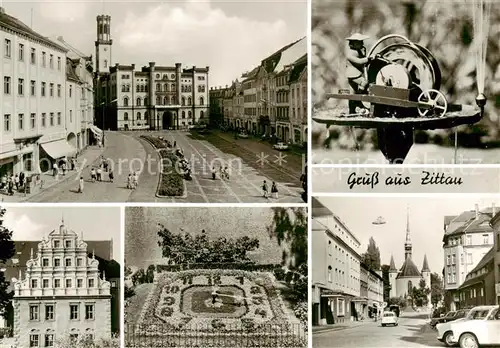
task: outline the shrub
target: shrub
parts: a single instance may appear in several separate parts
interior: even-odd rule
[[[160,139],[157,137],[155,137],[147,135],[143,135],[142,138],[149,142],[152,146],[156,148],[156,149],[165,148],[167,147],[167,144],[165,140]]]
[[[63,339],[59,339],[54,342],[54,348],[66,348],[70,347],[75,348],[103,348],[107,347],[112,348],[120,348],[120,338],[117,336],[113,337],[110,339],[103,339],[93,340],[84,336],[79,336],[79,338],[75,340],[69,338],[69,336]]]
[[[308,320],[308,309],[307,302],[298,302],[293,309],[295,316],[299,319],[302,324],[307,326]]]
[[[184,186],[183,175],[179,172],[178,167],[178,157],[173,153],[169,151],[165,150],[159,150],[159,154],[161,158],[163,165],[163,171],[160,176],[160,182],[158,190],[158,194],[162,196],[182,196],[184,193]]]

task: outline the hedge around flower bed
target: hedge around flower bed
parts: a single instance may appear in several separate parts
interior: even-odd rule
[[[163,171],[160,176],[157,192],[157,196],[179,197],[184,195],[184,178],[177,168],[178,168],[178,157],[172,152],[167,149],[167,143],[159,138],[147,135],[141,137],[151,144],[157,151],[160,157],[161,162],[163,165]]]
[[[191,264],[163,265],[156,265],[155,268],[157,272],[175,272],[187,270],[205,269],[224,270],[236,270],[249,271],[272,272],[282,267],[278,264],[265,264],[243,263],[193,263]]]

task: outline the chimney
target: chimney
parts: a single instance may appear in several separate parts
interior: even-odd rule
[[[479,204],[475,204],[475,214],[477,220],[479,217]]]

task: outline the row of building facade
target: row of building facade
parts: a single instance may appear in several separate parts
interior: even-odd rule
[[[481,305],[500,304],[500,215],[495,206],[481,210],[477,204],[475,210],[465,211],[455,216],[445,216],[444,221],[444,235],[443,239],[444,261],[443,273],[445,294],[444,299],[445,306],[449,310],[456,310]]]
[[[257,135],[273,136],[282,141],[297,144],[304,144],[307,140],[307,116],[308,84],[307,59],[307,41],[305,37],[284,47],[261,61],[260,65],[241,75],[241,82],[237,79],[225,87],[211,88],[209,92],[210,102],[210,122],[214,125],[237,131],[243,131]]]
[[[311,234],[312,254],[312,325],[323,325],[341,323],[345,321],[358,320],[377,314],[383,309],[383,298],[384,284],[381,270],[372,270],[363,264],[359,250],[361,243],[340,218],[320,203],[316,198],[312,200],[312,230]]]
[[[95,89],[96,125],[102,129],[121,130],[139,130],[143,129],[156,130],[179,129],[208,124],[209,116],[209,67],[195,67],[183,68],[181,62],[171,66],[161,66],[153,62],[137,70],[135,64],[119,64],[112,61],[111,17],[107,15],[101,15],[97,17],[96,64]]]
[[[2,118],[0,125],[0,177],[24,172],[28,175],[51,169],[52,165],[62,159],[75,155],[100,136],[100,130],[93,126],[94,109],[93,104],[93,75],[92,58],[75,49],[61,37],[51,38],[44,37],[14,17],[7,14],[4,9],[0,7],[0,33],[3,87],[0,93],[0,114]]]

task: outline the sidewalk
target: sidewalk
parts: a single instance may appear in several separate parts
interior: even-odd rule
[[[102,154],[105,148],[103,147],[100,148],[96,146],[89,146],[78,156],[75,171],[68,171],[65,176],[59,175],[58,179],[49,172],[40,174],[42,187],[34,193],[25,195],[25,193],[15,192],[13,196],[4,195],[0,195],[0,202],[16,203],[17,202],[25,202],[36,196],[46,190],[60,183],[73,179],[87,167],[93,164]]]
[[[375,322],[373,319],[366,319],[362,321],[351,321],[349,320],[338,324],[334,324],[317,326],[313,326],[312,329],[312,334],[320,333],[322,332],[339,331],[343,330],[350,329],[362,326],[366,326],[370,324],[378,325],[380,321]]]

